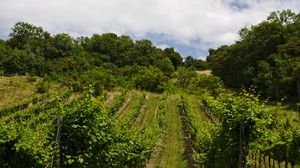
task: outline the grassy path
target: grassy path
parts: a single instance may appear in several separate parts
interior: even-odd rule
[[[107,107],[108,106],[111,105],[113,101],[116,97],[121,95],[121,93],[119,92],[108,92],[107,94],[107,98],[104,103]]]
[[[146,99],[144,105],[141,109],[141,111],[139,115],[135,121],[133,125],[136,129],[142,129],[150,125],[151,125],[151,123],[156,121],[155,114],[159,101],[159,96],[152,93],[148,93],[146,96]]]
[[[137,100],[139,93],[140,92],[137,92],[133,90],[134,91],[130,91],[128,94],[128,96],[125,101],[125,102],[120,109],[116,112],[115,117],[118,118],[118,119],[123,117],[123,115],[131,109],[133,108],[133,104],[134,104],[133,102]]]
[[[181,123],[178,111],[177,106],[178,105],[180,100],[179,96],[172,95],[168,97],[167,106],[167,112],[165,118],[165,129],[164,134],[161,141],[157,144],[157,146],[152,155],[152,156],[147,165],[147,168],[183,168],[187,167],[187,161],[185,157],[184,150],[184,143],[182,135],[181,124]]]

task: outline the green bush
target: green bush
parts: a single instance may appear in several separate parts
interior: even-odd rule
[[[27,81],[31,83],[32,83],[36,82],[37,78],[33,76],[27,76]]]
[[[46,93],[49,89],[49,83],[48,83],[44,81],[41,82],[36,85],[36,92],[40,94]]]
[[[191,68],[185,68],[182,67],[178,68],[178,69],[176,73],[175,72],[173,76],[177,78],[176,84],[180,86],[181,87],[186,87],[190,85],[192,81],[197,75],[196,71],[195,71]]]
[[[192,89],[195,90],[200,90],[198,89],[204,90],[210,93],[215,97],[220,94],[220,93],[224,91],[224,85],[222,81],[219,77],[207,75],[205,74],[199,74],[192,82]]]
[[[163,73],[160,69],[153,67],[143,67],[143,68],[139,70],[135,76],[133,76],[132,80],[136,88],[143,90],[158,92],[160,92],[164,91],[164,86],[168,79]]]

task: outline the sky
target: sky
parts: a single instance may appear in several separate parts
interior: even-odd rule
[[[7,39],[13,25],[17,22],[27,22],[37,26],[41,26],[51,34],[55,34],[64,32],[76,37],[81,36],[91,36],[96,33],[99,34],[111,32],[121,35],[129,35],[133,40],[142,39],[150,39],[156,46],[161,48],[172,47],[184,57],[190,55],[195,58],[204,59],[208,54],[208,48],[216,48],[221,45],[231,44],[239,39],[238,32],[241,28],[250,26],[259,23],[267,18],[270,12],[285,9],[290,9],[297,14],[300,9],[300,0],[0,0],[0,39]]]

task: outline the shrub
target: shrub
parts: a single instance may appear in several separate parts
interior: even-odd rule
[[[41,82],[36,85],[36,92],[40,94],[46,93],[49,89],[49,83],[48,83],[44,81]]]
[[[164,86],[168,79],[167,77],[163,75],[163,72],[159,69],[155,67],[144,67],[138,71],[136,75],[132,78],[134,84],[136,88],[149,91],[160,92],[164,91]]]

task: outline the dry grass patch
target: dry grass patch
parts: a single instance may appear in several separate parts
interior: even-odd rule
[[[212,75],[212,71],[210,70],[205,70],[203,71],[196,71],[198,75],[199,74]]]
[[[20,76],[6,77],[0,76],[0,108],[1,108],[22,102],[23,100],[28,99],[32,97],[36,94],[36,84],[40,82],[42,78],[34,77]]]

